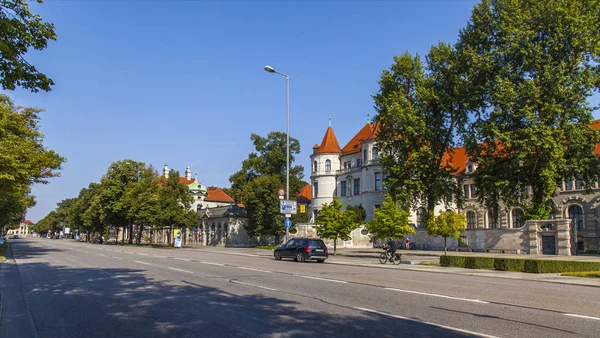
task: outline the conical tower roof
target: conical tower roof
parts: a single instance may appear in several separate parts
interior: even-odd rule
[[[329,126],[318,149],[315,153],[340,153],[342,152],[334,132],[331,126]]]

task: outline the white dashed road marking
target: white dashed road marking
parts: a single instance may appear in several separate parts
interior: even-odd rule
[[[295,275],[302,278],[303,278],[319,280],[332,282],[341,283],[345,283],[343,284],[349,283],[346,281],[338,280],[322,278],[309,276]]]
[[[598,317],[588,316],[575,314],[565,313],[566,316],[581,318],[595,320],[600,320],[600,318]]]
[[[391,288],[385,288],[383,289],[401,292],[416,294],[430,296],[443,298],[459,300],[478,303],[487,304],[489,304],[489,302],[479,300],[475,299],[472,299],[457,297],[448,296],[444,295],[429,293],[401,289]]]
[[[221,266],[225,266],[225,264],[218,263],[208,262],[201,262],[199,263],[211,265]]]
[[[150,265],[150,263],[139,261],[133,261],[133,262],[146,265]]]
[[[410,321],[421,323],[447,329],[458,332],[474,335],[479,337],[492,338],[498,338],[498,337],[467,330],[452,327],[433,323],[419,320],[415,319],[387,313],[369,309],[365,308],[356,307],[354,308],[361,311],[373,313],[389,317]]]
[[[277,291],[277,290],[272,288],[256,285],[251,284],[238,281],[233,280],[229,281],[232,283],[244,285],[254,287],[268,290],[273,291]]]
[[[194,272],[186,270],[175,268],[169,267],[168,269],[176,271],[188,273],[193,274]]]

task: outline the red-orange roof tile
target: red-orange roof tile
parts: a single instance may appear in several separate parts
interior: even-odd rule
[[[207,194],[208,194],[205,199],[205,200],[209,201],[230,202],[235,202],[234,200],[223,191],[221,189],[214,187],[211,187],[207,188]]]
[[[296,199],[297,201],[306,203],[310,203],[312,196],[312,186],[309,184],[307,184],[301,188],[299,193],[297,194]]]
[[[342,152],[334,132],[331,126],[329,126],[324,136],[321,144],[318,148],[317,153],[340,153]]]
[[[374,124],[368,123],[351,139],[351,141],[346,144],[342,150],[344,155],[359,152],[361,151],[361,142],[368,139],[371,134],[373,133],[374,129]]]
[[[29,225],[32,224],[33,224],[33,222],[29,220],[25,220],[24,223],[25,224]]]
[[[454,169],[455,169],[457,174],[462,173],[466,168],[466,164],[468,157],[466,152],[466,148],[462,147],[456,149],[447,151],[444,155],[442,159],[442,166],[449,164]]]
[[[179,177],[179,180],[180,182],[185,184],[188,185],[194,182],[195,182],[195,178],[192,178],[189,180],[188,181],[186,177]]]

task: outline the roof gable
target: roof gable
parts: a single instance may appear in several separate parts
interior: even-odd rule
[[[334,132],[331,126],[329,126],[318,149],[315,153],[340,153],[342,152]],[[313,149],[317,149],[314,146]]]
[[[303,203],[309,203],[311,202],[312,194],[312,187],[310,184],[306,184],[306,185],[302,187],[296,197],[296,201]]]
[[[230,202],[234,202],[234,200],[222,190],[220,188],[214,187],[209,187],[207,190],[207,195],[204,200],[207,201]]]
[[[373,133],[375,129],[373,123],[368,123],[343,147],[342,151],[344,155],[359,152],[361,151],[361,142],[367,140]]]

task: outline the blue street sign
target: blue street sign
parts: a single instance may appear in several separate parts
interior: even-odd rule
[[[286,219],[285,224],[287,228],[288,226],[288,228],[292,225],[292,221],[290,219]]]

